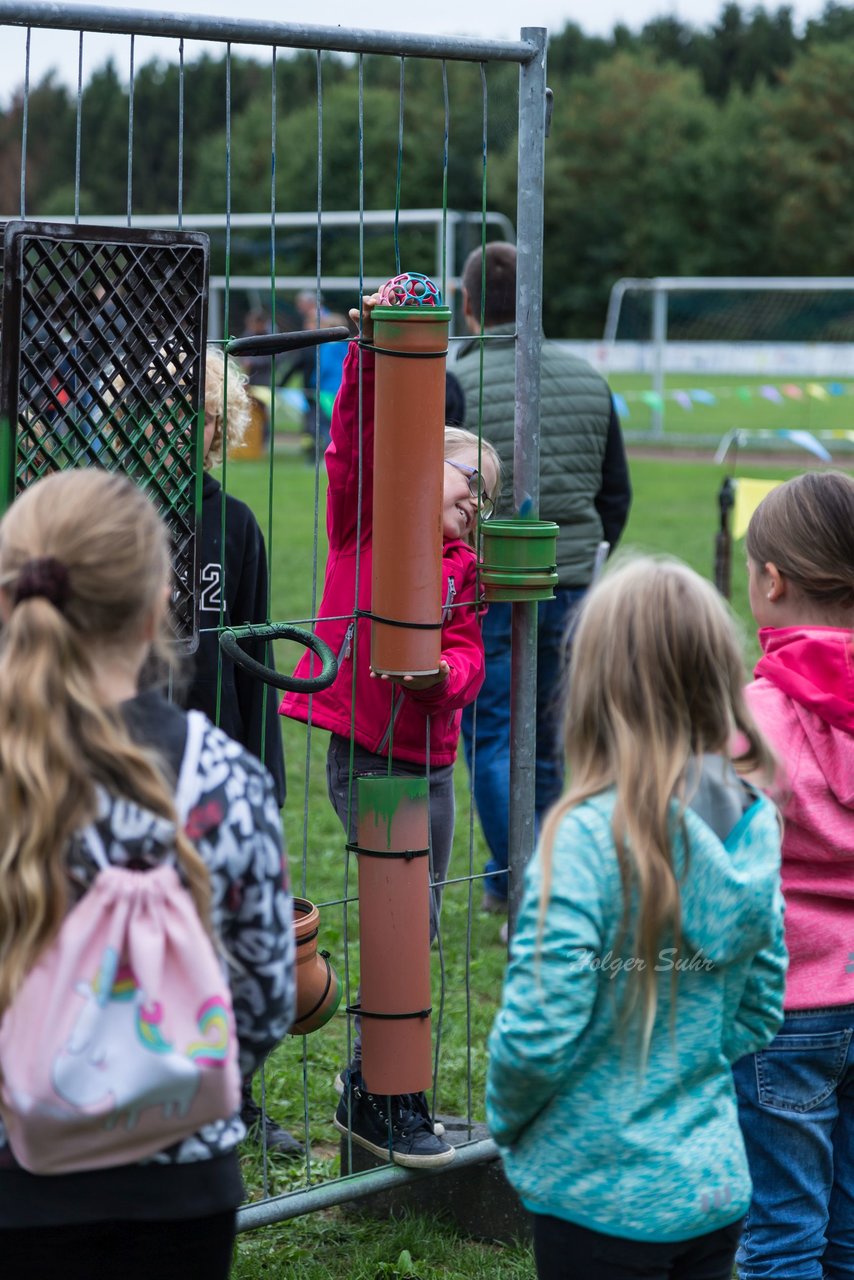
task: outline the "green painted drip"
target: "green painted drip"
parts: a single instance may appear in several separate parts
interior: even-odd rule
[[[359,777],[357,781],[357,811],[359,823],[370,817],[378,826],[384,822],[386,829],[386,850],[391,851],[391,831],[392,823],[402,803],[427,801],[428,793],[427,777],[374,775]]]

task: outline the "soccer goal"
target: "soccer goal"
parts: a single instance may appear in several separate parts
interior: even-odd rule
[[[631,416],[634,399],[649,435],[661,437],[675,414],[697,405],[731,401],[732,416],[750,422],[749,401],[768,411],[770,405],[798,401],[815,406],[854,392],[846,381],[854,372],[854,277],[663,277],[619,280],[611,290],[604,336],[607,372],[623,384],[624,416]]]

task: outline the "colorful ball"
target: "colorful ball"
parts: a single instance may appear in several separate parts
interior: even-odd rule
[[[443,305],[441,294],[435,283],[423,273],[407,272],[394,277],[379,289],[380,304],[387,306],[418,307],[435,307]]]

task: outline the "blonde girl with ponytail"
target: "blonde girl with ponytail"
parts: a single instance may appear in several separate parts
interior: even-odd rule
[[[93,823],[110,861],[139,871],[156,865],[170,850],[205,927],[229,963],[242,1070],[252,1069],[289,1028],[293,999],[293,939],[279,817],[271,779],[259,762],[204,720],[191,767],[187,715],[155,692],[139,693],[140,672],[153,648],[168,656],[169,541],[165,525],[141,490],[121,476],[95,469],[57,473],[38,482],[14,501],[0,527],[0,1019],[96,872],[78,835]],[[218,1122],[146,1163],[51,1176],[35,1176],[17,1165],[0,1124],[0,1249],[6,1270],[20,1280],[54,1274],[60,1257],[65,1280],[104,1275],[227,1277],[241,1188],[235,1146],[244,1132],[237,1117]],[[179,772],[191,801],[185,830],[177,824],[175,796]]]
[[[546,819],[538,851],[529,867],[501,1007],[491,1035],[486,1114],[510,1178],[532,1215],[540,1280],[615,1280],[642,1272],[656,1277],[728,1280],[750,1188],[729,1063],[770,1041],[780,1021],[785,964],[779,883],[780,829],[775,807],[738,773],[770,778],[774,760],[745,703],[740,645],[731,616],[712,586],[681,563],[640,557],[615,567],[586,599],[573,639],[565,735],[570,788]]]

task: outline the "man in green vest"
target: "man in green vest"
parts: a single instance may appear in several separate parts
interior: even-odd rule
[[[540,518],[558,523],[557,554],[558,584],[553,600],[540,602],[538,613],[536,782],[535,807],[538,821],[563,790],[563,750],[554,710],[567,669],[567,634],[573,613],[591,580],[600,542],[615,547],[626,522],[631,500],[631,488],[620,426],[608,384],[587,362],[552,343],[542,343],[540,410]],[[476,432],[481,422],[483,436],[496,447],[502,462],[502,498],[496,515],[513,515],[513,474],[515,359],[516,247],[506,242],[486,244],[485,292],[482,251],[479,247],[467,258],[462,275],[464,314],[472,339],[462,345],[452,369],[465,393],[465,426]],[[473,738],[473,707],[463,711],[463,739],[470,769],[476,748],[475,799],[490,854],[482,904],[484,910],[507,911],[510,743],[510,604],[491,604],[482,623],[487,676],[477,702],[476,734]]]

